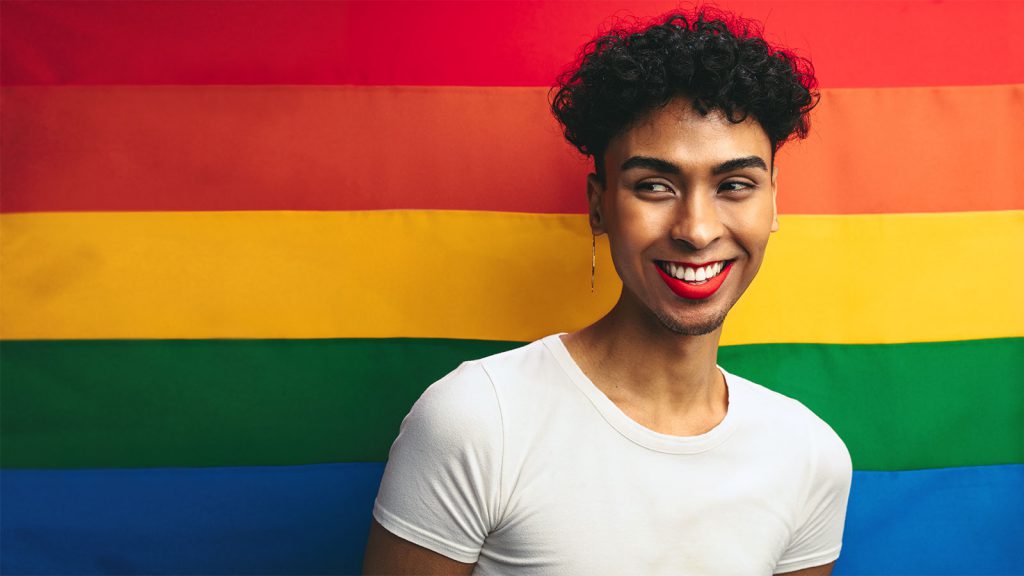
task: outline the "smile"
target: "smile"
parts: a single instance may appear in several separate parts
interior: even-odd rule
[[[671,276],[679,280],[697,284],[708,281],[717,276],[722,272],[726,264],[726,260],[703,265],[677,264],[672,262],[656,261],[659,267]]]
[[[665,261],[655,261],[656,268],[662,278],[673,292],[678,296],[688,299],[705,299],[715,293],[725,280],[732,268],[732,260],[719,261],[699,264],[669,262]]]

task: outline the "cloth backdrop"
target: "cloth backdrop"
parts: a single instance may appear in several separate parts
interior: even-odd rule
[[[672,2],[303,2],[270,1],[2,2],[2,196],[0,566],[4,574],[315,574],[359,572],[375,489],[400,420],[425,387],[461,362],[585,325],[611,306],[620,290],[604,244],[600,244],[595,293],[590,292],[590,237],[583,209],[586,163],[565,143],[547,109],[548,88],[579,47],[614,16],[648,18],[673,8]],[[855,470],[840,574],[1024,574],[1024,169],[1024,8],[1016,2],[802,1],[722,2],[722,6],[766,22],[770,38],[814,59],[824,91],[809,140],[785,146],[778,161],[781,221],[760,276],[726,322],[719,362],[728,369],[801,400],[832,425],[849,446]]]

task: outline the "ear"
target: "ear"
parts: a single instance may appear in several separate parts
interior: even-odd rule
[[[601,204],[605,189],[603,181],[594,173],[587,175],[587,191],[589,220],[593,235],[597,236],[605,233],[605,222]]]
[[[772,222],[770,231],[775,232],[779,230],[778,214],[776,198],[777,188],[777,176],[778,168],[776,164],[772,169],[771,182],[772,213]]]

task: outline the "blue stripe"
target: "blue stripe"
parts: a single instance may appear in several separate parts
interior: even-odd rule
[[[359,572],[374,499],[383,470],[383,463],[350,463],[301,466],[271,467],[154,469],[0,470],[0,574],[346,574]]]
[[[835,575],[883,574],[904,575],[1024,575],[1024,464],[892,472],[864,471],[854,473],[844,537],[844,548],[834,571]]]
[[[7,574],[133,574],[141,573],[266,574],[358,574],[371,508],[383,467],[382,463],[351,463],[284,467],[83,470],[0,470],[0,572]],[[834,573],[838,574],[1024,574],[1024,464],[895,472],[855,472],[843,553]]]

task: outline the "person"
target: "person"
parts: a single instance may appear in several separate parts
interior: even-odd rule
[[[849,453],[835,432],[801,403],[725,371],[715,363],[724,319],[758,273],[771,232],[777,230],[775,153],[783,143],[808,133],[808,114],[819,98],[810,62],[767,44],[757,23],[706,11],[668,16],[645,28],[614,30],[588,43],[574,68],[562,76],[551,105],[568,141],[594,160],[594,172],[586,178],[592,234],[607,235],[614,267],[622,282],[621,296],[607,315],[577,332],[551,335],[518,349],[464,364],[428,388],[409,413],[392,448],[375,505],[363,571],[368,574],[554,574],[600,575],[829,573],[839,554],[852,473]]]

